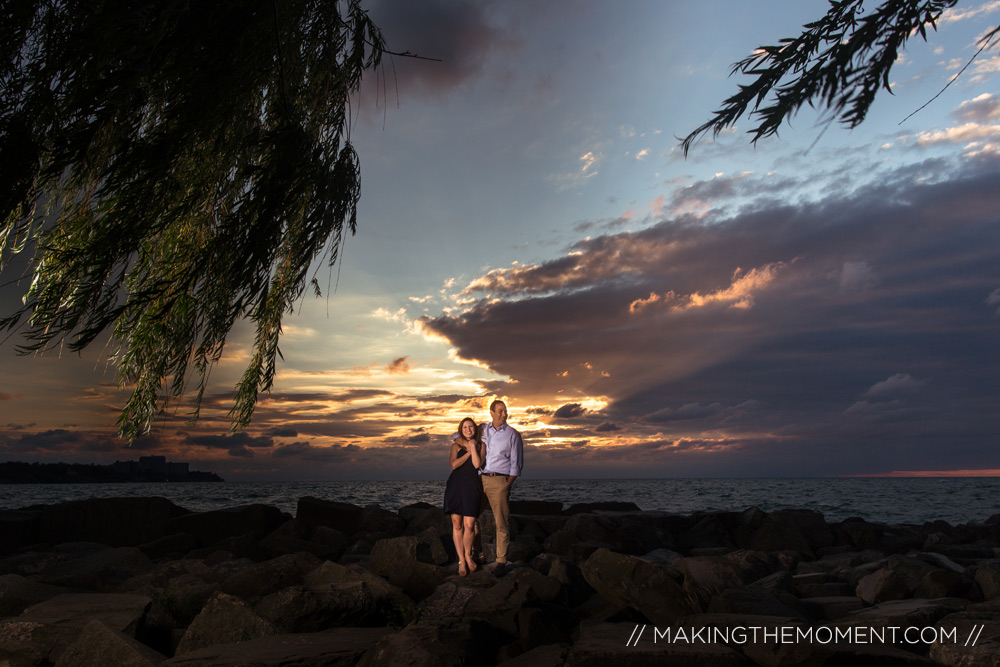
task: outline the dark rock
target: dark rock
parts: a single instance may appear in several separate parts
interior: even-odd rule
[[[383,539],[376,542],[371,551],[371,568],[375,573],[388,577],[397,567],[400,562],[411,561],[433,564],[434,558],[430,544],[415,536],[404,536],[400,537]]]
[[[562,596],[562,585],[554,579],[536,572],[528,568],[518,568],[513,570],[491,587],[480,591],[465,607],[465,613],[471,617],[480,618],[512,636],[518,636],[517,620],[519,611],[529,605],[533,606],[540,602],[552,602]]]
[[[753,549],[767,552],[788,549],[795,551],[804,557],[813,559],[817,549],[833,545],[833,535],[831,529],[820,513],[810,510],[785,509],[771,512],[749,539]]]
[[[299,553],[283,555],[264,562],[253,564],[227,577],[222,583],[220,588],[222,592],[236,596],[247,602],[251,602],[288,587],[301,584],[305,575],[313,571],[322,564],[321,560],[309,553]]]
[[[363,581],[330,585],[321,591],[298,586],[289,587],[271,594],[258,602],[254,608],[258,615],[270,622],[282,632],[316,632],[333,627],[350,626],[371,626],[384,625],[387,620],[378,613],[376,600],[367,585]]]
[[[63,651],[56,662],[54,667],[106,667],[113,665],[117,667],[154,667],[164,661],[167,657],[121,632],[110,628],[99,620],[93,620],[83,627],[72,644]]]
[[[246,535],[259,539],[272,532],[288,519],[288,515],[271,506],[259,504],[252,504],[238,507],[188,514],[170,519],[167,523],[166,529],[168,533],[189,533],[195,535],[203,546],[215,545],[228,538],[235,538]]]
[[[172,619],[183,626],[188,625],[201,610],[206,602],[219,590],[222,577],[217,571],[200,561],[187,559],[160,564],[156,569],[129,579],[118,587],[118,592],[145,595],[157,600]]]
[[[774,594],[763,590],[748,587],[726,590],[712,598],[707,606],[707,613],[736,614],[743,614],[797,618],[805,618],[807,614],[798,599],[793,596],[788,596],[783,601]]]
[[[466,609],[470,601],[479,594],[480,588],[467,585],[462,585],[452,582],[446,582],[439,585],[432,594],[420,603],[420,616],[422,620],[450,618],[459,618],[466,615]]]
[[[938,621],[934,626],[942,633],[941,637],[954,635],[955,639],[939,640],[934,642],[930,648],[929,656],[939,664],[960,667],[983,665],[993,667],[1000,667],[1000,609],[995,602],[981,605],[972,605],[965,611],[948,615]]]
[[[110,591],[126,580],[152,568],[153,564],[141,550],[135,547],[127,547],[111,548],[98,545],[95,549],[87,551],[76,557],[72,557],[44,568],[33,577],[36,581],[59,586],[97,591]]]
[[[497,667],[564,667],[570,648],[570,644],[549,644],[532,649],[512,658],[499,663]]]
[[[28,607],[68,592],[66,588],[36,582],[15,574],[0,575],[0,617],[16,616]]]
[[[357,565],[346,566],[330,562],[326,562],[303,577],[303,585],[312,590],[322,592],[339,585],[359,582],[363,582],[374,597],[379,615],[383,618],[388,626],[404,626],[417,617],[417,609],[412,600],[399,588],[391,584],[384,579]]]
[[[668,566],[656,565],[636,557],[624,555],[601,549],[592,554],[582,567],[583,576],[595,590],[611,602],[631,607],[641,613],[655,625],[669,625],[678,618],[701,610],[696,597],[681,586],[682,574]]]
[[[444,568],[427,563],[410,560],[403,560],[396,565],[388,575],[389,583],[399,588],[412,599],[418,601],[430,596],[448,575]]]
[[[189,533],[178,533],[164,536],[146,543],[139,545],[140,550],[151,560],[157,560],[168,557],[178,557],[197,548],[199,545],[197,536]]]
[[[444,547],[444,539],[452,543],[451,530],[442,533],[435,527],[431,526],[422,531],[415,536],[421,544],[426,544],[430,550],[430,562],[435,565],[443,565],[449,562],[450,558]]]
[[[950,597],[965,597],[969,595],[971,583],[965,577],[950,570],[942,570],[929,571],[917,586],[913,593],[913,597],[931,599]]]
[[[728,528],[723,522],[721,517],[715,514],[709,514],[703,518],[686,531],[677,536],[677,541],[680,549],[689,553],[694,549],[719,548],[727,551],[737,549]]]
[[[858,583],[855,594],[866,603],[871,605],[893,600],[900,600],[906,598],[910,592],[903,578],[899,576],[890,568],[883,568],[862,578]]]
[[[261,637],[238,643],[214,645],[177,656],[161,663],[161,667],[342,667],[354,664],[377,642],[391,631],[383,628],[338,628],[320,633],[280,634]]]
[[[51,544],[70,542],[97,542],[111,546],[134,546],[152,541],[166,535],[170,520],[189,513],[165,498],[157,497],[136,497],[132,498],[96,498],[28,508],[39,513],[39,540]]]
[[[112,629],[134,637],[140,628],[145,614],[151,603],[149,598],[133,595],[99,594],[63,594],[29,607],[18,617],[0,621],[0,656],[10,659],[12,667],[55,663],[63,651],[76,640],[82,628],[93,620],[99,620]]]
[[[12,553],[31,545],[41,542],[40,533],[40,511],[11,510],[0,511],[0,555]]]
[[[409,667],[464,667],[468,665],[489,665],[495,663],[495,656],[500,640],[496,630],[484,622],[477,619],[458,619],[448,618],[436,622],[412,624],[397,632],[384,637],[368,650],[358,663],[358,667],[380,667],[386,665],[405,665]]]
[[[424,502],[399,509],[399,515],[406,523],[403,535],[416,535],[431,527],[435,528],[442,535],[450,535],[452,530],[452,523],[450,517],[444,514],[441,508]]]
[[[295,519],[308,526],[327,526],[350,536],[354,536],[360,533],[377,534],[393,537],[401,535],[406,527],[406,522],[399,514],[376,507],[360,507],[352,504],[318,499],[313,497],[304,497],[299,499]]]
[[[319,558],[324,559],[336,560],[346,551],[350,544],[349,540],[345,535],[327,527],[318,527],[315,531],[294,519],[290,519],[258,542],[258,547],[272,558],[285,554],[300,552],[310,553]],[[309,538],[314,533],[322,539],[319,540]]]
[[[303,524],[310,526],[326,526],[348,535],[353,535],[361,530],[362,516],[364,512],[363,508],[349,503],[324,500],[306,496],[299,499],[297,504],[296,519]]]
[[[242,642],[268,635],[278,634],[278,629],[270,622],[262,618],[246,603],[238,598],[224,593],[216,593],[191,623],[176,649],[178,655],[216,644],[225,644]]]
[[[1000,598],[1000,559],[995,559],[982,562],[978,564],[974,571],[974,579],[981,589],[985,600],[992,600]]]
[[[828,596],[830,597],[802,598],[800,603],[809,617],[823,621],[831,621],[843,618],[864,608],[864,603],[859,597],[853,596]]]

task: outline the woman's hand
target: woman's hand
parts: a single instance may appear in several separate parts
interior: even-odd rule
[[[454,470],[461,466],[467,460],[471,454],[467,449],[460,447],[457,440],[452,443],[450,458],[450,463],[452,470]]]
[[[482,468],[484,461],[482,453],[482,443],[478,441],[474,441],[470,443],[469,450],[473,464],[476,469]]]

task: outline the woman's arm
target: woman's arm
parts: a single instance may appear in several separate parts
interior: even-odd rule
[[[450,465],[453,470],[458,468],[467,460],[471,453],[460,448],[457,442],[453,442],[450,455]],[[465,451],[464,455],[459,453]]]
[[[482,443],[478,441],[474,441],[469,449],[473,464],[476,469],[480,469],[483,464],[482,447],[483,447]]]

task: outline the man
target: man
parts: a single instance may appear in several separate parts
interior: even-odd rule
[[[483,490],[490,504],[496,524],[496,567],[493,573],[499,577],[505,574],[509,541],[509,496],[511,487],[521,472],[523,464],[523,442],[519,432],[507,424],[507,406],[502,400],[494,400],[490,407],[492,421],[481,426],[481,437],[486,446],[486,455],[482,473]]]

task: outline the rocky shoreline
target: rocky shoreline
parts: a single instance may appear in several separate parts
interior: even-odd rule
[[[833,524],[811,510],[718,512],[683,515],[643,511],[629,503],[562,504],[548,501],[515,501],[512,506],[514,535],[507,574],[499,579],[492,573],[492,517],[488,510],[480,518],[485,566],[468,576],[458,577],[447,516],[437,507],[421,503],[393,511],[305,497],[299,500],[295,517],[263,504],[193,514],[163,498],[95,499],[0,512],[0,667],[210,666],[499,665],[518,667],[637,665],[1000,665],[1000,514],[981,524],[885,525],[854,518]]]

